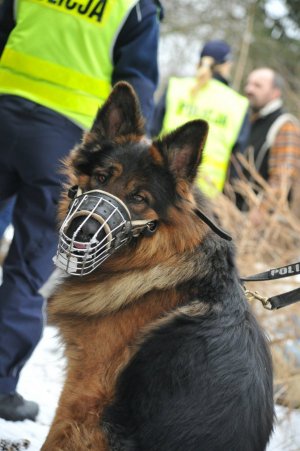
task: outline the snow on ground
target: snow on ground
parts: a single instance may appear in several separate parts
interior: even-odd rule
[[[29,451],[39,451],[46,436],[53,417],[63,382],[64,364],[61,347],[57,338],[55,329],[51,327],[46,327],[43,338],[29,361],[23,370],[18,388],[20,393],[27,399],[38,402],[40,406],[40,412],[36,422],[29,421],[21,422],[8,422],[0,419],[0,439],[8,439],[14,441],[25,439],[30,440]],[[300,411],[293,411],[289,415],[285,409],[279,406],[276,408],[277,416],[277,425],[267,451],[300,451]]]
[[[63,382],[64,362],[62,355],[61,347],[56,336],[56,329],[49,327],[45,327],[44,336],[35,350],[31,358],[24,367],[18,386],[18,391],[26,399],[37,402],[40,406],[40,410],[36,423],[29,420],[22,422],[13,422],[5,421],[0,419],[0,439],[9,439],[15,441],[23,439],[30,439],[29,451],[39,451],[46,436],[53,418]]]

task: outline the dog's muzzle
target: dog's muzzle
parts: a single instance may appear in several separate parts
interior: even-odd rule
[[[98,190],[89,191],[79,195],[73,191],[73,200],[70,205],[68,214],[61,227],[59,234],[59,240],[57,253],[54,261],[57,266],[72,275],[82,276],[90,273],[95,269],[106,259],[118,249],[128,243],[133,237],[137,237],[141,234],[150,235],[156,231],[157,221],[139,220],[132,221],[130,213],[126,205],[118,198],[104,191]]]

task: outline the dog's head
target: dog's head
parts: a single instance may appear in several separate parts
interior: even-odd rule
[[[76,200],[78,209],[71,222],[65,221],[65,232],[75,247],[74,260],[85,249],[83,244],[95,236],[100,219],[103,224],[103,209],[117,209],[124,220],[124,224],[119,228],[131,235],[131,240],[124,240],[127,246],[120,246],[117,252],[105,262],[106,267],[116,268],[125,265],[130,267],[153,264],[174,255],[193,249],[201,241],[206,228],[195,212],[197,203],[206,201],[198,194],[196,202],[194,183],[201,160],[208,129],[207,123],[201,120],[195,120],[187,123],[166,136],[151,142],[145,138],[144,123],[137,98],[131,86],[124,82],[116,84],[110,96],[98,113],[90,132],[86,133],[82,143],[72,151],[66,165],[70,178],[79,188]],[[108,232],[103,225],[101,238],[104,248],[112,250],[114,246],[111,240],[111,225]],[[70,202],[65,199],[61,202],[60,213],[62,220],[66,217]],[[128,224],[140,224],[140,229],[136,228],[128,228]],[[86,210],[93,211],[87,221]],[[74,211],[74,203],[70,210]],[[79,273],[78,269],[72,273]]]

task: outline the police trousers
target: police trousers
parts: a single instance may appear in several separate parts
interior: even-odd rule
[[[38,291],[48,278],[53,269],[52,259],[55,254],[58,239],[57,216],[57,206],[64,178],[60,171],[62,166],[61,161],[70,151],[75,144],[81,141],[82,129],[61,115],[40,105],[17,96],[0,95],[0,202],[12,196],[16,199],[12,221],[14,232],[13,240],[3,266],[3,281],[0,287],[0,394],[13,392],[16,388],[21,370],[39,341],[42,334],[44,322],[44,300]]]

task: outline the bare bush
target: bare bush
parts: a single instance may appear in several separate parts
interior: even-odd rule
[[[242,157],[241,161],[251,173],[252,183],[248,182],[242,178],[237,181],[234,186],[225,187],[227,195],[221,195],[214,201],[214,209],[223,227],[231,233],[236,244],[238,265],[240,273],[244,276],[289,264],[300,260],[300,222],[290,205],[288,201],[288,183],[278,196],[274,196],[274,191],[255,171]],[[300,408],[300,302],[282,309],[273,311],[265,310],[260,302],[256,301],[253,306],[255,312],[270,339],[275,372],[275,401],[294,408]],[[290,278],[273,281],[248,283],[246,288],[252,291],[257,291],[264,296],[269,297],[299,287],[299,276]],[[251,220],[251,211],[259,208],[262,202],[267,206],[262,222],[258,225],[254,226]],[[235,204],[236,193],[244,197],[249,207],[247,212],[240,211]]]

